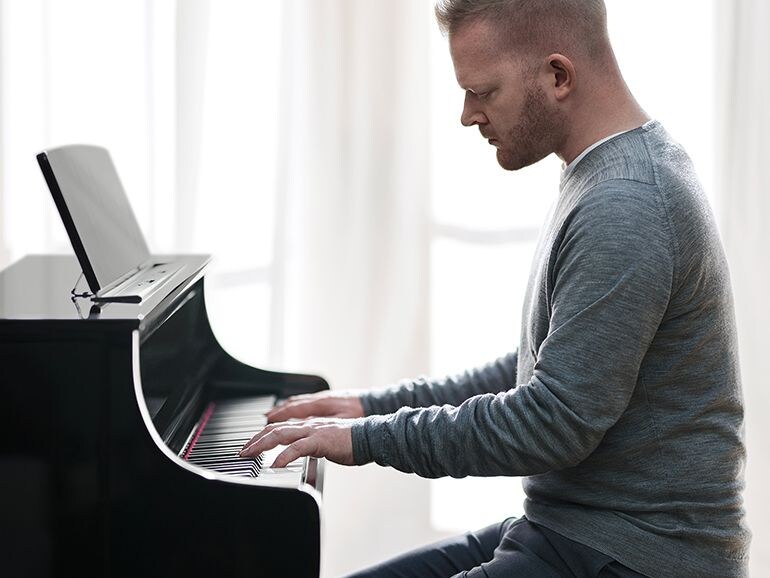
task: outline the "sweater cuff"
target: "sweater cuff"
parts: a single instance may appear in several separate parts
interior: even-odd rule
[[[364,465],[374,461],[382,465],[387,462],[384,445],[382,442],[383,434],[382,426],[389,416],[372,416],[372,417],[357,419],[352,425],[351,432],[354,465]]]
[[[372,461],[370,448],[365,429],[365,419],[359,419],[354,422],[351,429],[353,460],[355,465],[364,465]]]
[[[371,394],[361,394],[359,398],[362,405],[365,416],[375,415],[378,413],[376,409],[373,397]]]
[[[398,399],[396,386],[370,392],[369,393],[361,394],[360,399],[366,416],[388,415],[395,412],[403,405]]]

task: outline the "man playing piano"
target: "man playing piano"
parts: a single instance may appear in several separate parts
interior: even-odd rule
[[[523,476],[526,515],[407,554],[363,572],[357,576],[744,576],[749,538],[742,506],[744,451],[742,432],[743,414],[732,303],[727,267],[713,219],[686,153],[655,120],[650,120],[624,84],[608,38],[603,0],[441,0],[435,12],[448,38],[457,79],[465,94],[461,123],[479,128],[505,170],[518,170],[554,153],[565,161],[557,200],[543,229],[530,274],[519,349],[482,367],[445,379],[417,379],[369,393],[324,393],[291,398],[268,414],[271,424],[244,446],[243,455],[254,455],[280,444],[289,446],[274,464],[278,467],[307,454],[350,466],[373,462],[423,476]]]

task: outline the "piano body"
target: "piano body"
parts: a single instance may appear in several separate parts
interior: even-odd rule
[[[323,461],[304,458],[281,470],[269,469],[274,454],[255,461],[236,458],[237,448],[264,423],[263,413],[277,398],[329,388],[321,377],[260,370],[236,361],[218,345],[207,319],[204,296],[205,256],[182,256],[186,274],[181,285],[164,287],[141,304],[109,303],[96,308],[88,299],[70,296],[81,270],[74,256],[27,256],[0,273],[0,572],[5,576],[82,576],[127,577],[168,576],[293,577],[318,576]]]

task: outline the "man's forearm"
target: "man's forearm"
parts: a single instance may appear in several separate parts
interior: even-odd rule
[[[469,398],[486,393],[496,393],[508,390],[516,386],[517,360],[517,352],[511,352],[481,367],[466,371],[460,374],[439,379],[430,379],[423,377],[413,380],[404,380],[395,385],[382,390],[361,394],[361,401],[366,415],[384,415],[394,413],[402,407],[427,407],[437,405],[459,405]]]

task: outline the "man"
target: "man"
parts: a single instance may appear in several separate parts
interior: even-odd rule
[[[427,477],[508,475],[524,477],[526,515],[408,554],[365,572],[361,576],[745,576],[749,536],[742,506],[744,451],[742,428],[743,415],[729,275],[714,223],[688,157],[657,122],[650,120],[625,86],[609,42],[603,0],[442,0],[435,11],[447,35],[458,82],[465,91],[462,124],[476,127],[496,150],[498,163],[507,170],[519,170],[555,152],[565,163],[558,198],[542,232],[528,283],[519,350],[483,367],[443,380],[419,379],[380,391],[357,394],[330,393],[292,398],[268,415],[272,423],[245,446],[243,455],[253,455],[279,444],[289,445],[274,464],[279,467],[301,455],[324,456],[346,466],[374,462]],[[286,418],[324,417],[283,424]]]

